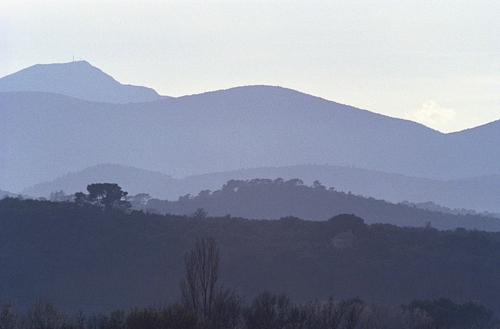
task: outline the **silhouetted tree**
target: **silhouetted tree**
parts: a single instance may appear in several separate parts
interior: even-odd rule
[[[88,318],[86,322],[86,328],[89,329],[100,329],[107,328],[109,324],[109,318],[107,315],[101,314],[96,314],[98,315],[93,315]]]
[[[247,329],[280,329],[285,327],[289,321],[289,313],[291,309],[291,304],[289,299],[285,294],[276,295],[267,291],[258,295],[253,301],[250,307],[245,310],[244,316]]]
[[[27,329],[57,329],[70,328],[74,326],[70,317],[65,314],[58,311],[50,301],[38,300],[35,304],[29,311],[23,322],[23,327]]]
[[[68,195],[67,196],[63,190],[61,190],[59,191],[51,192],[49,198],[50,201],[57,202],[61,202],[70,201],[72,197]]]
[[[349,300],[345,302],[347,306],[346,307],[345,321],[344,328],[347,329],[354,329],[360,320],[361,315],[365,306],[365,303],[361,300],[358,298],[354,298],[356,299]]]
[[[74,202],[79,205],[82,206],[86,205],[84,204],[89,204],[88,196],[85,193],[81,192],[76,192],[75,195]]]
[[[126,318],[126,329],[153,329],[160,328],[160,318],[158,313],[155,309],[149,308],[142,309],[134,308],[128,314]]]
[[[3,329],[13,329],[18,328],[19,323],[20,315],[18,311],[12,308],[12,306],[10,302],[2,302],[4,301],[0,302],[0,328]]]
[[[333,300],[333,297],[330,297],[327,301],[323,303],[321,307],[320,322],[324,328],[330,328],[334,329],[338,327],[341,322],[344,315],[346,305],[344,301],[337,302]]]
[[[88,196],[82,192],[75,193],[75,203],[81,205],[90,204],[98,207],[106,211],[110,211],[114,209],[125,211],[129,210],[131,207],[131,203],[125,199],[129,192],[124,192],[118,184],[106,183],[95,183],[87,186]]]
[[[100,207],[103,207],[106,212],[112,209],[122,209],[122,210],[130,208],[130,202],[123,199],[128,195],[128,192],[124,192],[121,187],[117,184],[105,183],[98,183],[94,184],[87,185],[88,197],[89,201],[95,204]]]
[[[176,303],[167,306],[160,314],[160,328],[177,329],[194,329],[198,328],[198,314],[194,310],[190,309],[185,306],[181,304]]]
[[[196,247],[185,255],[185,280],[181,281],[182,300],[185,306],[197,312],[203,322],[211,319],[216,293],[216,285],[219,274],[219,248],[212,237],[207,239],[198,239],[196,243]]]
[[[197,240],[195,249],[189,252],[185,256],[185,278],[181,283],[182,301],[185,308],[195,311],[197,315],[201,326],[213,329],[226,329],[235,328],[239,322],[241,317],[243,306],[243,301],[232,289],[224,288],[218,288],[217,284],[219,273],[219,247],[213,238]]]
[[[223,290],[222,287],[216,295],[214,300],[213,315],[210,324],[210,329],[229,329],[238,328],[243,312],[243,299],[231,289],[227,288]]]
[[[193,218],[200,219],[206,218],[208,216],[208,212],[203,209],[204,208],[199,208],[189,217]]]
[[[441,298],[433,300],[414,300],[406,307],[410,310],[420,309],[425,311],[434,321],[434,323],[455,328],[497,328],[498,323],[498,319],[495,318],[492,311],[479,303],[471,302],[459,305],[447,298]]]
[[[149,194],[145,193],[140,193],[133,196],[127,196],[125,200],[129,201],[133,209],[138,210],[145,210],[147,204],[150,199],[151,201],[151,197]]]

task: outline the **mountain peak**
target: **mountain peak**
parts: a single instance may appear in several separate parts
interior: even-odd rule
[[[121,84],[112,77],[101,70],[93,66],[88,61],[74,61],[66,63],[37,64],[4,77],[0,79],[0,91],[6,92],[29,91],[47,92],[59,94],[90,101],[112,103],[136,103],[152,101],[162,98],[157,92],[150,88]]]

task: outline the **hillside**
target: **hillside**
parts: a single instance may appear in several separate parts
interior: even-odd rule
[[[162,98],[157,92],[150,88],[140,86],[124,85],[120,83],[104,72],[85,61],[77,61],[75,62],[56,64],[38,64],[1,78],[0,79],[0,92],[18,92],[27,91],[48,92],[91,101],[113,103],[127,103],[131,102],[138,103],[158,100]]]
[[[384,200],[394,203],[408,201],[412,203],[426,203],[430,201],[454,211],[464,213],[481,212],[500,213],[500,205],[497,197],[500,193],[500,175],[447,181],[427,179],[345,166],[317,165],[299,165],[283,167],[268,167],[245,169],[176,178],[157,172],[113,164],[102,164],[86,168],[81,171],[69,173],[52,181],[37,184],[22,191],[22,195],[48,198],[50,193],[62,190],[68,194],[85,190],[88,184],[94,182],[116,182],[131,194],[148,193],[154,198],[173,201],[187,194],[196,195],[203,190],[215,191],[230,180],[251,180],[257,177],[274,180],[278,178],[289,179],[299,178],[307,185],[311,185],[317,180],[327,187],[333,187],[338,191]]]
[[[1,132],[5,145],[2,176],[3,189],[18,191],[37,182],[46,181],[100,163],[114,163],[163,172],[176,177],[257,167],[276,167],[315,163],[355,166],[361,168],[444,180],[455,177],[470,177],[498,173],[495,159],[498,148],[481,146],[499,140],[494,131],[490,137],[461,144],[448,143],[450,137],[411,122],[384,117],[285,89],[272,87],[245,87],[232,90],[147,103],[122,105],[87,102],[59,95],[43,93],[0,93],[4,128]],[[483,158],[478,152],[488,153]]]
[[[500,231],[500,219],[475,215],[456,215],[426,210],[403,204],[396,204],[368,197],[363,197],[348,193],[328,189],[317,182],[312,186],[305,185],[298,179],[284,180],[255,179],[246,181],[238,180],[230,180],[220,189],[213,192],[206,190],[202,191],[196,196],[182,196],[176,201],[164,201],[152,198],[142,209],[162,214],[168,213],[176,215],[191,215],[198,209],[202,209],[212,216],[224,216],[228,214],[232,216],[256,219],[277,219],[288,216],[292,216],[308,220],[321,221],[343,213],[351,213],[360,216],[368,223],[387,223],[402,226],[424,227],[429,224],[439,229],[454,229],[458,227],[491,231]]]
[[[0,135],[5,151],[2,155],[1,188],[16,192],[38,183],[50,181],[69,172],[76,172],[101,163],[112,163],[161,172],[176,178],[204,174],[265,167],[283,167],[310,164],[324,164],[351,167],[443,181],[499,175],[500,147],[500,121],[453,134],[443,134],[411,121],[392,118],[284,88],[267,86],[246,86],[176,98],[163,98],[153,102],[120,104],[99,103],[46,92],[0,92],[2,124]],[[98,81],[92,85],[107,95],[114,94],[106,87],[108,76],[104,82]],[[87,63],[74,62],[60,67],[91,66]],[[43,75],[47,85],[59,75]],[[64,84],[69,87],[78,80]]]
[[[184,194],[178,194],[179,190],[179,180],[175,179],[170,176],[159,172],[144,170],[128,166],[124,166],[117,164],[102,164],[86,168],[81,171],[68,173],[50,182],[39,183],[22,191],[23,195],[48,198],[52,192],[63,190],[67,194],[74,194],[75,192],[84,191],[89,183],[96,182],[119,182],[119,185],[133,195],[140,193],[148,193],[154,196],[179,196]]]
[[[0,189],[0,199],[2,199],[6,197],[17,197],[17,194],[11,193],[7,191],[4,191]]]
[[[78,310],[106,312],[118,308],[145,307],[177,300],[179,296],[179,282],[183,274],[183,261],[185,252],[192,249],[197,238],[214,237],[221,247],[221,283],[235,289],[249,301],[265,289],[277,293],[285,293],[297,302],[328,298],[332,294],[338,299],[358,296],[366,301],[387,305],[398,305],[416,299],[450,298],[457,303],[479,301],[496,312],[500,312],[500,289],[496,281],[500,274],[500,234],[466,230],[440,231],[430,228],[402,228],[391,225],[366,224],[358,217],[350,215],[338,216],[326,221],[316,222],[290,218],[271,221],[234,218],[194,218],[146,214],[135,212],[129,215],[79,207],[72,203],[54,203],[28,200],[0,199],[0,286],[3,300],[10,300],[16,305],[31,306],[37,298],[51,299],[56,306],[74,312]],[[352,247],[341,249],[334,247],[332,240],[338,233],[350,230],[355,237]]]

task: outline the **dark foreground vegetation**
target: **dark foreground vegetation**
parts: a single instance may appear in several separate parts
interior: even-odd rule
[[[0,299],[8,302],[2,303],[2,321],[16,320],[16,328],[63,328],[62,323],[80,328],[233,328],[237,325],[243,328],[494,328],[494,313],[500,312],[500,233],[460,229],[440,231],[429,225],[409,229],[387,224],[365,224],[362,219],[353,215],[338,215],[326,221],[305,221],[291,216],[275,220],[249,220],[230,216],[210,217],[201,208],[190,216],[157,215],[134,211],[130,213],[90,203],[54,202],[7,198],[0,201]],[[217,242],[217,272],[217,281],[207,298],[210,311],[188,296],[199,296],[200,288],[192,278],[198,277],[196,255],[211,238]],[[45,326],[28,324],[44,316],[64,322]],[[330,322],[342,314],[341,323],[336,327]],[[212,255],[207,251],[200,254]]]
[[[181,303],[172,303],[162,307],[133,308],[129,310],[117,309],[107,313],[86,314],[79,312],[72,314],[59,310],[49,301],[37,300],[34,305],[24,312],[12,307],[9,302],[0,302],[0,328],[5,329],[210,329],[285,329],[289,328],[306,329],[374,329],[378,328],[391,329],[442,329],[499,328],[499,321],[492,316],[492,311],[477,303],[469,303],[458,305],[447,299],[430,300],[422,301],[416,300],[407,305],[391,307],[368,304],[359,299],[354,299],[337,301],[330,299],[323,301],[317,300],[302,304],[292,303],[286,295],[264,292],[248,303],[234,296],[226,305],[214,304],[214,316],[204,320],[202,316],[194,310]]]
[[[12,308],[11,304],[6,302],[0,303],[0,328],[59,329],[99,329],[159,329],[163,328],[196,329],[230,329],[234,328],[249,329],[274,329],[297,328],[305,329],[406,328],[422,329],[427,328],[498,328],[499,320],[493,317],[493,312],[479,303],[473,302],[458,305],[446,298],[435,300],[415,300],[407,305],[389,307],[367,304],[359,298],[336,301],[332,296],[327,300],[316,300],[301,304],[295,304],[284,294],[274,294],[267,291],[260,294],[248,303],[234,290],[219,284],[220,258],[219,247],[213,238],[196,240],[196,248],[185,254],[185,275],[181,282],[181,300],[163,307],[133,308],[128,311],[117,309],[108,314],[87,315],[80,311],[74,317],[57,310],[51,302],[39,300],[24,313]]]

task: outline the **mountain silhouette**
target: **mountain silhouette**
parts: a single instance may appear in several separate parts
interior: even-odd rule
[[[24,195],[38,197],[49,197],[52,192],[63,191],[67,194],[73,194],[80,191],[86,191],[86,186],[92,183],[107,182],[116,182],[126,191],[131,195],[142,193],[147,193],[157,197],[160,196],[171,195],[180,196],[181,194],[172,194],[172,190],[179,191],[179,180],[175,179],[168,175],[158,172],[145,170],[128,166],[124,166],[117,164],[99,164],[77,172],[70,172],[52,181],[40,183],[33,186],[22,191]]]
[[[50,181],[69,172],[75,172],[100,163],[114,163],[161,172],[176,178],[211,173],[263,167],[282,167],[309,164],[324,164],[351,167],[443,181],[500,174],[500,121],[453,134],[444,134],[414,122],[384,116],[281,87],[261,86],[247,86],[176,98],[166,98],[153,102],[120,104],[98,103],[45,92],[0,92],[2,108],[2,128],[0,132],[4,150],[1,161],[0,188],[15,192],[37,183]],[[78,62],[74,65],[90,65]]]
[[[229,180],[251,180],[257,178],[274,180],[280,178],[287,180],[299,178],[307,185],[311,185],[317,180],[328,188],[333,187],[338,191],[384,200],[395,203],[407,201],[421,203],[433,202],[461,213],[471,213],[471,210],[500,213],[498,198],[500,194],[500,175],[477,177],[466,179],[444,181],[421,178],[344,166],[318,165],[300,165],[284,167],[265,167],[189,176],[182,178],[174,178],[166,174],[115,164],[101,164],[76,172],[69,173],[51,181],[37,184],[22,191],[23,195],[38,197],[49,197],[52,192],[63,190],[67,195],[80,191],[85,191],[88,184],[98,182],[116,182],[131,195],[146,193],[157,199],[174,201],[188,194],[195,196],[206,190],[216,191]]]
[[[121,84],[106,73],[84,61],[78,61],[69,63],[55,64],[38,64],[4,77],[0,79],[0,91],[32,91],[49,92],[97,102],[118,103],[126,103],[133,102],[137,103],[157,100],[162,98],[157,92],[150,88]]]

